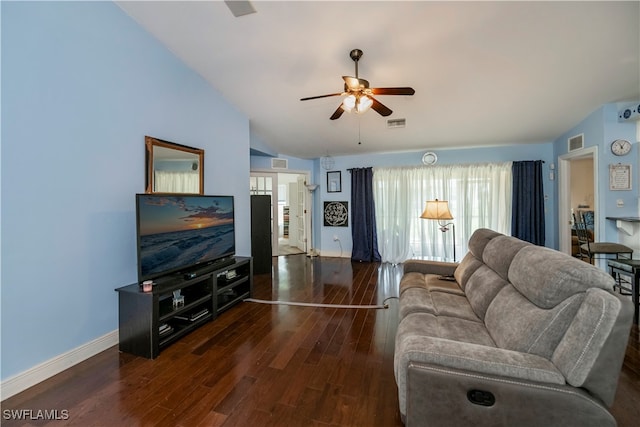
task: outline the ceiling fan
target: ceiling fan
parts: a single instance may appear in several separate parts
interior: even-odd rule
[[[415,91],[412,87],[370,88],[367,80],[358,78],[358,62],[363,55],[363,51],[359,49],[354,49],[349,53],[350,57],[355,63],[355,77],[346,76],[342,76],[344,82],[344,92],[328,94],[324,95],[302,98],[301,101],[316,99],[334,96],[341,96],[346,95],[346,97],[330,118],[332,121],[340,118],[344,111],[362,113],[371,108],[383,116],[389,116],[393,111],[374,98],[372,95],[414,95]]]

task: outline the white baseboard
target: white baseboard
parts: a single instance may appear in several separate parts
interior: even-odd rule
[[[119,340],[118,330],[114,330],[94,340],[39,364],[21,373],[7,379],[0,383],[0,399],[4,400],[29,388],[95,355],[117,344]]]
[[[350,252],[348,253],[342,253],[339,251],[334,251],[322,250],[319,256],[326,257],[349,258],[350,258],[351,254]]]

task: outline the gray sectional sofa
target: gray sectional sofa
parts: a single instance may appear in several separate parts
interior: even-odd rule
[[[632,322],[632,304],[613,292],[614,281],[606,272],[562,253],[532,244],[486,229],[478,229],[469,240],[469,252],[459,264],[411,260],[405,263],[399,301],[400,321],[396,335],[394,364],[401,416],[407,427],[422,425],[439,427],[448,426],[615,426],[616,422],[607,409],[613,402]]]

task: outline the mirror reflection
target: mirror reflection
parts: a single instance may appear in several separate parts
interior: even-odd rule
[[[204,150],[145,136],[147,173],[146,178],[146,193],[187,193],[204,194],[204,177],[203,173],[204,155]]]

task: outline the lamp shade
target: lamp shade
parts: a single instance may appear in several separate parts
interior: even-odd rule
[[[425,208],[420,218],[426,219],[439,220],[449,220],[454,219],[449,209],[448,205],[448,201],[440,201],[437,199],[433,201],[427,201]]]

